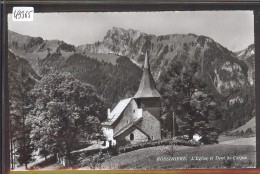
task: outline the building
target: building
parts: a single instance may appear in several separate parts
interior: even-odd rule
[[[106,121],[102,123],[103,132],[106,137],[109,145],[116,145],[121,146],[129,144],[134,144],[151,140],[156,140],[161,139],[161,127],[160,118],[161,96],[157,90],[155,82],[151,74],[148,55],[146,52],[144,65],[143,70],[143,74],[140,83],[139,88],[135,95],[131,98],[124,99],[119,102],[111,113],[109,108],[108,111],[108,116]]]

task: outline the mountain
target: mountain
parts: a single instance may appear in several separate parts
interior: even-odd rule
[[[33,88],[34,85],[40,78],[31,66],[28,61],[24,59],[14,55],[9,49],[8,51],[8,81],[9,91],[11,91],[10,95],[9,96],[10,101],[19,102],[25,96],[26,96],[26,91],[28,91]]]
[[[234,53],[208,37],[191,34],[172,34],[159,36],[148,34],[132,29],[125,29],[113,27],[104,37],[104,39],[93,44],[82,45],[77,47],[58,40],[44,40],[39,37],[34,37],[26,36],[10,31],[8,35],[9,49],[16,55],[28,61],[31,66],[38,75],[43,76],[54,71],[69,72],[78,79],[94,86],[100,95],[107,99],[112,107],[121,99],[134,95],[138,87],[142,72],[141,70],[146,50],[148,50],[152,73],[157,83],[161,73],[166,71],[171,66],[177,63],[182,64],[184,68],[188,68],[194,62],[200,66],[199,70],[196,74],[207,86],[207,93],[213,94],[217,103],[228,110],[223,119],[223,129],[233,129],[238,127],[249,120],[254,116],[254,101],[255,97],[254,90],[254,56],[253,51],[254,47],[250,46],[246,49],[238,53]]]
[[[25,119],[25,114],[24,114],[27,107],[27,104],[29,100],[28,93],[40,79],[40,78],[30,65],[28,61],[22,58],[15,56],[9,49],[8,52],[8,86],[9,96],[8,94],[9,99],[10,119],[10,136],[14,135],[18,136],[17,135],[21,134],[21,130],[23,122],[22,121],[24,117]]]
[[[255,48],[254,44],[249,45],[246,49],[245,49],[241,51],[237,52],[236,52],[238,59],[243,61],[247,64],[248,68],[248,81],[249,81],[251,85],[255,84]]]
[[[77,51],[81,53],[89,52],[100,53],[113,54],[126,56],[132,59],[137,59],[135,58],[143,54],[145,50],[144,46],[146,39],[145,39],[148,35],[139,31],[131,29],[127,30],[120,28],[113,27],[112,29],[108,31],[102,42],[97,42],[93,44],[89,44],[83,45],[77,47]]]
[[[52,54],[57,53],[61,54],[64,59],[67,58],[75,52],[75,47],[62,41],[56,40],[44,40],[40,37],[32,37],[19,34],[12,31],[8,31],[8,48],[16,55],[27,60],[36,71],[38,72],[38,61],[44,59],[49,55]]]
[[[76,48],[77,51],[81,53],[89,52],[100,53],[107,53],[120,55],[129,57],[134,62],[141,67],[144,59],[144,55],[147,45],[149,50],[150,62],[153,74],[156,80],[159,78],[161,71],[175,61],[180,61],[184,64],[188,64],[195,61],[200,63],[201,67],[200,75],[210,88],[220,94],[225,96],[229,95],[232,89],[240,88],[249,83],[247,77],[248,68],[244,61],[238,60],[236,54],[230,51],[226,48],[217,43],[211,38],[204,36],[198,36],[194,34],[174,34],[159,36],[146,34],[136,30],[130,29],[129,30],[114,27],[108,31],[103,41],[92,44],[82,45]],[[146,40],[148,40],[148,45]]]
[[[106,99],[107,99],[108,103],[114,106],[118,101],[124,98],[131,97],[134,95],[137,90],[139,85],[139,81],[142,75],[142,70],[136,65],[130,61],[128,57],[121,56],[116,60],[115,65],[96,59],[91,58],[85,55],[78,54],[74,54],[68,58],[65,62],[61,63],[57,70],[63,72],[70,72],[73,76],[81,81],[88,83],[94,86],[99,94]]]
[[[39,74],[41,74],[40,70],[41,68],[38,64],[45,59],[50,59],[48,58],[52,55],[57,55],[61,59],[58,61],[64,61],[72,55],[76,53],[76,47],[73,45],[68,44],[63,41],[55,40],[44,40],[40,37],[32,37],[24,35],[19,34],[9,30],[8,33],[8,47],[14,54],[27,60],[31,65],[37,72]],[[85,52],[84,56],[85,55],[91,58],[93,58],[110,63],[115,64],[117,59],[119,57],[118,55],[108,54],[110,55],[105,54],[101,54],[90,52]]]
[[[77,52],[74,46],[58,40],[44,40],[39,37],[32,37],[23,35],[10,31],[8,32],[8,41],[9,49],[13,52],[14,56],[19,57],[27,62],[40,77],[56,71],[69,72],[78,79],[84,82],[95,86],[100,95],[106,98],[112,106],[114,104],[120,99],[134,95],[134,94],[138,87],[142,72],[140,68],[132,62],[126,57],[110,54],[87,52],[81,54]]]
[[[158,36],[144,33],[136,30],[119,28],[113,27],[104,37],[104,39],[93,44],[82,45],[76,48],[77,52],[84,53],[89,52],[120,55],[123,56],[128,56],[133,62],[142,67],[146,48],[148,48],[152,73],[156,81],[160,78],[160,74],[165,71],[174,64],[181,63],[184,67],[188,68],[194,61],[200,65],[200,70],[195,74],[199,77],[207,84],[207,92],[213,94],[214,97],[218,104],[226,110],[225,115],[220,125],[222,129],[232,129],[240,126],[249,120],[254,116],[255,100],[253,77],[254,71],[254,67],[252,63],[254,56],[252,53],[250,58],[246,57],[253,50],[241,52],[241,57],[238,57],[237,54],[229,50],[209,37],[192,34],[173,34]]]

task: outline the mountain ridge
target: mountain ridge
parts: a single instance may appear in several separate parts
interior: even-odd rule
[[[254,63],[254,54],[249,58],[242,58],[242,50],[240,56],[224,47],[207,36],[200,36],[193,34],[176,34],[157,36],[148,34],[131,29],[119,29],[115,27],[108,31],[103,40],[95,43],[77,47],[58,40],[51,41],[45,40],[39,37],[21,36],[17,33],[10,32],[9,36],[9,49],[16,54],[27,60],[39,75],[43,76],[53,71],[70,72],[78,79],[85,82],[93,85],[99,89],[100,95],[106,96],[111,101],[113,105],[122,98],[131,96],[137,89],[141,75],[141,71],[140,67],[142,67],[145,53],[147,49],[150,60],[152,74],[155,80],[159,78],[161,73],[171,66],[176,63],[181,63],[184,67],[188,67],[191,63],[196,62],[200,65],[200,70],[195,74],[202,79],[207,85],[207,92],[213,94],[219,104],[223,101],[227,107],[232,107],[238,100],[238,104],[242,109],[246,107],[244,97],[249,96],[254,96],[253,90],[254,84],[253,75],[254,67],[247,63]],[[242,119],[242,123],[248,121],[252,116],[253,111],[248,111],[243,119],[242,113],[231,111],[233,114],[229,119],[232,125],[227,125],[228,129],[238,127],[237,118]],[[111,88],[111,86],[119,85],[122,80],[118,89]],[[239,99],[243,97],[243,102],[239,104]],[[94,75],[90,77],[87,73],[93,73]],[[97,83],[94,80],[99,79]],[[134,66],[136,63],[139,67]],[[105,70],[99,69],[103,67]],[[243,52],[248,54],[248,51]],[[127,69],[128,66],[132,68]]]
[[[129,57],[134,62],[142,68],[146,47],[148,47],[152,72],[156,80],[159,77],[162,69],[170,62],[174,59],[182,62],[183,63],[188,63],[194,61],[201,62],[202,68],[201,75],[206,81],[210,80],[217,84],[215,86],[219,93],[226,95],[225,89],[223,91],[222,88],[229,88],[235,86],[240,86],[248,83],[247,77],[247,68],[243,61],[237,58],[236,54],[221,45],[210,38],[206,36],[191,34],[174,34],[157,36],[144,33],[131,29],[125,29],[113,27],[112,29],[108,31],[103,40],[90,45],[77,47],[77,52],[83,53],[87,51],[90,52],[121,55]],[[228,79],[219,78],[220,74],[224,74],[222,73],[230,74]],[[210,72],[208,72],[208,65],[218,67]],[[237,74],[231,74],[233,70],[237,71]],[[210,65],[212,61],[216,61],[214,65]],[[148,39],[149,44],[146,43]],[[137,35],[139,37],[133,37]],[[232,77],[237,76],[239,77]]]

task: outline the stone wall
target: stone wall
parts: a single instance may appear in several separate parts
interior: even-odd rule
[[[143,133],[135,127],[134,126],[132,127],[123,133],[116,139],[117,143],[118,146],[122,146],[130,144],[135,144],[148,141],[148,137]],[[131,134],[133,134],[133,140],[130,139]]]
[[[147,111],[144,111],[143,114],[143,118],[142,122],[138,123],[137,126],[143,131],[148,134],[151,139],[152,140],[156,140],[161,139],[161,126],[160,121]]]

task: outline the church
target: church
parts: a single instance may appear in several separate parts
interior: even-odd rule
[[[160,118],[161,96],[157,90],[155,82],[153,78],[150,70],[149,59],[147,52],[146,52],[143,70],[143,74],[140,82],[138,90],[133,97],[124,99],[120,101],[112,111],[108,110],[107,120],[102,123],[102,127],[103,133],[106,138],[107,142],[107,146],[123,146],[129,144],[136,144],[141,142],[145,142],[151,140],[157,140],[161,139],[161,127]]]

